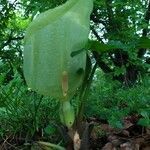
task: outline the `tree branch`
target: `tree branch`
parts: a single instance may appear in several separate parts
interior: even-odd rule
[[[91,27],[91,29],[93,33],[97,39],[99,41],[103,43],[104,43],[94,28],[95,27]]]
[[[112,72],[112,71],[107,64],[103,61],[102,62],[101,55],[97,54],[99,53],[95,51],[93,51],[93,55],[98,65],[104,72],[104,73],[108,73]]]
[[[95,59],[98,65],[105,73],[109,73],[112,72],[112,71],[107,64],[103,61],[102,62],[101,56],[98,52],[94,51],[92,52]],[[98,34],[95,30],[96,29],[92,28],[92,31],[94,35],[95,35],[98,40],[99,41],[103,43],[104,43],[101,38],[100,38]]]

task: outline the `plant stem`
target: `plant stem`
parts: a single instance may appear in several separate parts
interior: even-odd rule
[[[36,142],[39,144],[46,147],[58,149],[56,150],[67,150],[65,148],[58,145],[52,143],[39,141],[40,142]],[[48,150],[48,149],[47,148],[47,150]]]
[[[89,90],[90,89],[93,78],[94,75],[97,67],[97,63],[95,63],[95,64],[88,79],[87,78],[86,85],[85,84],[84,89],[80,92],[82,92],[79,97],[79,99],[81,102],[78,114],[77,121],[77,126],[80,122],[81,124],[81,122],[83,118],[83,113],[85,105],[86,100],[88,96]]]

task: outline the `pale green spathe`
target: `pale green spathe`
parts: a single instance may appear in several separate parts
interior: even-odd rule
[[[25,78],[27,83],[29,87],[41,94],[50,96],[61,99],[63,98],[62,85],[62,75],[64,71],[68,73],[68,91],[67,95],[69,99],[75,92],[77,88],[81,83],[83,78],[85,68],[86,60],[86,54],[87,53],[83,52],[76,56],[72,57],[69,55],[74,51],[84,48],[87,42],[90,29],[89,27],[90,23],[90,14],[92,10],[93,4],[93,0],[71,0],[58,7],[49,10],[39,15],[30,25],[27,30],[25,38],[24,55],[24,63],[23,65]]]

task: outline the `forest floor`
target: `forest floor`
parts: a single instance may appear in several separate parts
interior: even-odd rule
[[[124,128],[122,129],[118,129],[112,128],[107,124],[99,122],[97,123],[100,125],[97,125],[98,129],[96,128],[93,129],[91,135],[91,146],[93,150],[101,149],[104,150],[150,150],[150,128],[143,127],[137,124],[138,118],[138,116],[130,116],[125,118],[124,119]],[[97,130],[103,131],[105,136],[97,137]]]
[[[150,128],[143,127],[137,124],[139,117],[135,115],[136,116],[129,116],[125,118],[124,119],[124,126],[122,129],[118,129],[110,127],[105,121],[95,118],[89,118],[85,124],[84,129],[85,130],[86,130],[88,126],[88,134],[84,133],[82,135],[82,139],[78,138],[80,137],[77,133],[73,140],[75,149],[78,150],[79,147],[84,150],[88,149],[91,150],[150,150]],[[46,139],[39,134],[39,135],[34,138],[33,141],[26,141],[20,136],[22,135],[14,136],[12,135],[8,136],[0,141],[0,150],[42,150],[42,148],[40,147],[33,148],[33,145],[34,141],[41,140],[48,140]],[[72,150],[73,144],[72,146],[69,146],[65,149],[69,150]],[[92,129],[91,131],[89,127],[92,125]],[[51,148],[47,149],[45,150],[51,150]]]

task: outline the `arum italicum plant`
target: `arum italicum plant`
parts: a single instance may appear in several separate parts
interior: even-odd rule
[[[23,65],[25,78],[27,83],[29,87],[38,93],[46,96],[50,96],[59,99],[61,103],[60,108],[60,116],[61,122],[69,128],[73,125],[75,117],[74,110],[70,103],[70,99],[72,98],[75,93],[77,89],[82,83],[84,75],[86,62],[86,53],[85,51],[73,57],[71,55],[72,52],[83,49],[86,45],[88,41],[88,37],[90,30],[90,16],[93,6],[93,0],[68,0],[65,4],[40,14],[29,26],[26,32],[24,50],[24,63]]]

